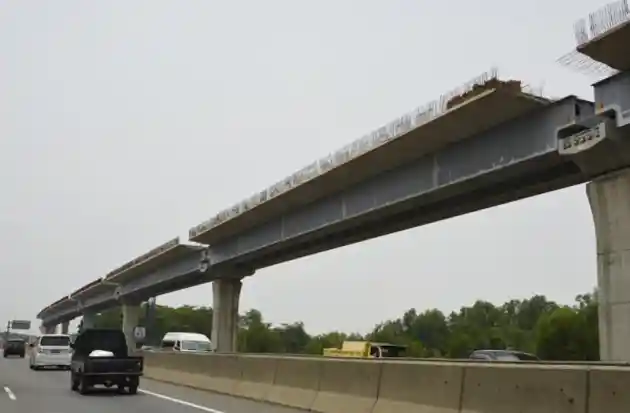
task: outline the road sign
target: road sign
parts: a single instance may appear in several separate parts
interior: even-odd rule
[[[10,322],[10,326],[12,330],[29,330],[31,327],[31,322],[27,320],[13,320]]]
[[[134,337],[137,341],[140,341],[144,339],[146,335],[146,330],[144,326],[136,326],[133,331]]]

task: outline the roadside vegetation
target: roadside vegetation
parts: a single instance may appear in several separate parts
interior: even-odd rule
[[[316,335],[309,334],[307,326],[300,322],[275,326],[267,322],[259,311],[251,310],[242,315],[239,336],[239,352],[262,353],[322,354],[322,349],[328,347],[339,347],[344,340],[366,340],[408,345],[408,356],[426,357],[466,358],[474,349],[513,349],[534,353],[545,360],[598,360],[598,325],[596,292],[576,296],[575,303],[564,305],[548,300],[545,296],[538,295],[522,300],[511,300],[500,305],[479,301],[448,314],[435,309],[422,310],[410,309],[396,319],[382,321],[367,335],[337,331]],[[184,306],[178,307],[157,306],[154,327],[148,329],[150,344],[157,344],[166,331],[198,332],[211,336],[212,308]],[[121,313],[116,309],[98,315],[97,327],[120,327]]]

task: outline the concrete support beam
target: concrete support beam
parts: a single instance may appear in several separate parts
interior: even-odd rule
[[[599,302],[599,330],[600,356],[602,361],[630,361],[630,168],[598,178],[587,185],[587,193],[593,216],[597,241],[597,254]]]
[[[212,282],[213,294],[213,319],[211,339],[213,347],[216,352],[228,353],[237,351],[237,338],[239,318],[239,301],[242,284],[242,279],[238,278],[232,278],[228,279],[220,279]]]
[[[137,347],[134,332],[135,327],[138,326],[140,318],[141,306],[138,304],[122,304],[122,329],[124,333],[127,344],[128,350],[131,352],[135,351]]]
[[[61,324],[61,334],[69,334],[69,326],[70,322],[68,321]]]
[[[96,316],[97,314],[93,312],[84,312],[82,320],[82,330],[93,328],[95,327],[96,320]]]
[[[50,326],[44,326],[44,334],[56,334],[57,330],[57,325],[54,325]]]

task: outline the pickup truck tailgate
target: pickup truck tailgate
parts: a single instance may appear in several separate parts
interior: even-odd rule
[[[84,364],[84,373],[91,374],[125,373],[137,374],[141,374],[143,370],[143,357],[128,357],[124,358],[108,357],[89,357]]]

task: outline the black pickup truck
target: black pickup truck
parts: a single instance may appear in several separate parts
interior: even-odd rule
[[[143,371],[143,357],[129,356],[124,334],[121,330],[105,329],[87,329],[79,334],[72,345],[73,351],[71,362],[71,389],[85,395],[96,385],[103,385],[109,388],[116,385],[119,391],[127,390],[130,394],[137,394],[139,379]]]

